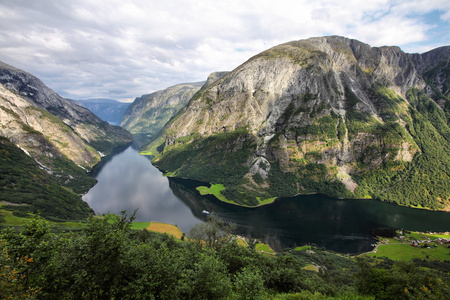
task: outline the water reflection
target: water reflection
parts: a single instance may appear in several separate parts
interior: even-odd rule
[[[99,183],[82,198],[97,212],[104,213],[108,212],[119,213],[123,210],[131,212],[138,208],[137,221],[157,221],[178,225],[183,232],[188,232],[192,226],[200,222],[204,217],[202,210],[214,211],[220,218],[238,224],[238,232],[248,237],[261,238],[277,250],[312,243],[333,250],[346,253],[356,253],[370,250],[374,239],[371,234],[373,229],[385,227],[421,231],[450,231],[450,213],[427,211],[402,207],[373,200],[340,200],[318,195],[301,196],[278,201],[272,205],[250,209],[223,203],[211,196],[201,196],[194,188],[201,184],[195,181],[164,177],[151,163],[149,159],[138,154],[136,148],[130,147],[106,159],[93,172]]]
[[[99,213],[105,213],[109,212],[118,214],[123,210],[131,212],[138,208],[136,221],[155,221],[173,224],[176,224],[182,231],[187,232],[192,226],[201,221],[192,215],[189,208],[174,195],[169,186],[168,179],[161,174],[156,168],[152,166],[150,161],[147,157],[139,155],[136,149],[132,145],[125,150],[103,160],[101,166],[94,169],[93,173],[94,177],[98,180],[98,184],[91,189],[83,198],[90,206],[93,210]]]
[[[268,243],[276,250],[312,243],[340,252],[361,252],[370,250],[374,240],[371,233],[373,228],[377,228],[380,224],[374,224],[369,221],[363,224],[365,217],[352,217],[350,210],[352,206],[350,202],[343,200],[337,200],[319,195],[305,196],[281,200],[271,205],[251,209],[239,207],[221,202],[210,196],[201,196],[194,189],[197,183],[180,179],[171,178],[168,183],[175,194],[190,207],[194,215],[200,218],[202,209],[214,212],[223,219],[237,224],[239,233],[249,237],[261,239]]]

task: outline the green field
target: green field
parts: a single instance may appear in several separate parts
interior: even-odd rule
[[[221,201],[233,204],[237,204],[235,202],[227,199],[221,192],[221,191],[225,190],[225,188],[223,184],[212,184],[210,188],[203,186],[201,186],[197,187],[197,189],[200,193],[202,195],[212,194],[213,195],[218,199]]]
[[[225,186],[222,184],[212,184],[210,188],[209,188],[205,186],[200,186],[196,188],[200,193],[202,195],[206,195],[210,194],[215,196],[215,197],[221,201],[232,204],[241,206],[243,206],[233,201],[226,198],[221,192],[225,190]],[[259,203],[255,206],[260,206],[270,204],[274,202],[277,198],[278,197],[273,197],[265,199],[261,199],[260,197],[256,197],[256,198]]]
[[[420,246],[414,247],[411,244],[408,240],[412,240],[427,241],[426,237],[429,237],[431,241],[438,238],[449,239],[450,235],[444,234],[436,234],[413,232],[409,232],[405,234],[406,239],[405,241],[401,241],[391,238],[383,238],[380,240],[384,243],[378,246],[376,253],[372,252],[365,255],[375,257],[386,257],[393,260],[410,260],[414,259],[435,260],[450,260],[450,245],[447,243],[440,244],[435,242],[430,241],[427,243],[421,243]]]
[[[12,211],[5,210],[0,208],[0,226],[13,226],[11,227],[21,226],[27,223],[31,219],[27,218],[14,216]],[[74,230],[83,228],[83,223],[78,221],[70,222],[55,222],[49,221],[52,225],[52,229],[57,231],[66,230]]]
[[[271,249],[269,245],[264,243],[257,243],[255,246],[255,250],[258,251],[262,252],[267,253],[275,254],[275,251],[272,249]]]
[[[414,247],[409,244],[393,244],[389,245],[380,245],[376,253],[371,253],[367,256],[378,257],[387,257],[393,260],[410,260],[415,258],[422,259],[450,260],[450,249],[445,246],[439,245],[438,247],[424,248],[418,248]]]
[[[262,199],[260,197],[256,197],[256,199],[257,199],[259,203],[258,206],[260,206],[270,204],[274,202],[277,198],[278,197],[273,197],[265,199],[260,200]]]
[[[312,247],[309,245],[305,246],[300,246],[293,249],[297,251],[306,250],[311,250]]]
[[[141,230],[148,227],[149,226],[151,222],[135,222],[131,223],[131,229],[137,230]]]
[[[18,217],[13,215],[12,211],[4,210],[5,209],[0,209],[0,224],[4,226],[19,226],[24,224],[27,220],[26,218]]]

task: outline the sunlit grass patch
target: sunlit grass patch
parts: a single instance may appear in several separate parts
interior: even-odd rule
[[[239,246],[248,247],[248,244],[241,238],[236,238],[236,242]]]
[[[146,150],[148,151],[140,151],[139,154],[141,155],[148,156],[152,156],[152,154],[153,156],[152,151]]]
[[[255,246],[255,250],[258,251],[267,253],[271,253],[275,254],[275,251],[271,248],[270,247],[268,244],[261,243],[257,243]]]
[[[293,249],[297,251],[306,250],[311,250],[311,246],[309,245],[305,245],[307,246],[300,246]]]
[[[233,204],[237,204],[235,202],[228,199],[220,192],[226,189],[225,188],[223,184],[212,184],[210,188],[204,186],[200,186],[196,188],[200,193],[202,195],[212,194],[213,195],[218,199],[221,201]]]
[[[404,244],[380,245],[376,253],[370,253],[367,255],[374,257],[386,257],[393,260],[410,260],[415,258],[422,259],[450,260],[450,249],[443,245],[439,245],[435,248],[432,244],[430,248],[414,247],[409,244]]]
[[[305,270],[311,271],[318,272],[318,268],[313,265],[308,265],[302,268]]]
[[[428,233],[412,232],[408,232],[408,233],[404,235],[407,237],[411,237],[417,240],[422,240],[426,238],[424,237],[428,237],[431,239],[442,238],[446,239],[450,239],[450,235],[444,234],[434,234]]]
[[[273,197],[265,199],[260,200],[262,199],[260,197],[256,197],[256,199],[257,199],[259,203],[258,206],[266,205],[268,204],[272,204],[277,198],[278,197]]]
[[[26,223],[28,219],[26,218],[18,217],[13,215],[12,211],[4,210],[5,209],[0,209],[0,215],[1,225],[6,226],[20,226]]]
[[[150,222],[135,222],[131,223],[131,229],[138,230],[144,229],[148,227],[150,224]]]
[[[182,234],[181,230],[178,227],[174,225],[156,222],[151,222],[149,226],[146,227],[147,230],[156,232],[161,233],[166,233],[172,235],[177,238],[181,240]]]

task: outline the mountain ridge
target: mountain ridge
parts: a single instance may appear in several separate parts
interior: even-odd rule
[[[24,71],[0,62],[0,83],[6,88],[24,98],[34,106],[45,110],[59,118],[79,136],[88,143],[99,151],[105,154],[110,154],[114,147],[133,141],[131,135],[126,131],[119,127],[110,125],[96,116],[87,109],[77,105],[71,101],[63,98],[50,89],[40,80],[34,76]]]

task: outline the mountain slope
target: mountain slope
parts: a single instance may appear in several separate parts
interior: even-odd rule
[[[69,100],[63,98],[46,86],[36,77],[28,73],[8,65],[0,62],[0,82],[4,87],[22,97],[36,107],[47,111],[60,119],[78,135],[82,139],[97,150],[105,154],[109,154],[116,147],[133,141],[131,135],[125,130],[119,127],[110,125],[96,116],[87,109],[77,105]]]
[[[183,107],[199,88],[204,84],[200,82],[198,83],[193,83],[181,84],[162,90],[136,98],[126,111],[122,121],[121,126],[134,134],[146,134],[151,136],[159,131],[164,125],[179,109]]]
[[[180,113],[166,125],[162,133],[150,147],[156,158],[154,162],[158,167],[175,175],[225,185],[224,195],[238,204],[254,206],[262,203],[261,198],[282,197],[305,193],[320,193],[340,197],[371,197],[407,205],[419,205],[437,209],[446,206],[450,196],[448,150],[448,83],[446,74],[449,59],[448,48],[438,49],[422,55],[405,53],[398,47],[373,47],[355,40],[339,37],[322,37],[282,44],[257,55],[194,96]],[[433,77],[437,83],[431,84]]]
[[[159,91],[136,98],[130,106],[124,116],[121,126],[127,129],[134,134],[142,134],[146,135],[150,138],[158,132],[180,109],[184,107],[194,94],[200,90],[205,88],[224,75],[228,72],[216,72],[209,75],[206,82],[190,83],[176,85]]]
[[[0,135],[2,139],[2,151],[0,155],[2,165],[0,199],[7,202],[26,204],[22,206],[9,207],[16,212],[35,211],[39,210],[44,217],[55,219],[71,219],[84,218],[92,212],[86,203],[82,201],[80,195],[87,192],[97,181],[85,172],[101,160],[101,152],[109,153],[115,147],[131,142],[131,134],[118,127],[113,127],[102,121],[88,110],[78,106],[54,93],[36,77],[0,62]]]
[[[38,163],[6,138],[0,136],[0,203],[2,203],[2,209],[12,210],[15,215],[26,217],[28,212],[40,212],[41,216],[54,221],[84,219],[93,213],[86,202],[82,201],[79,195],[62,186],[49,174],[45,170],[41,169]]]

